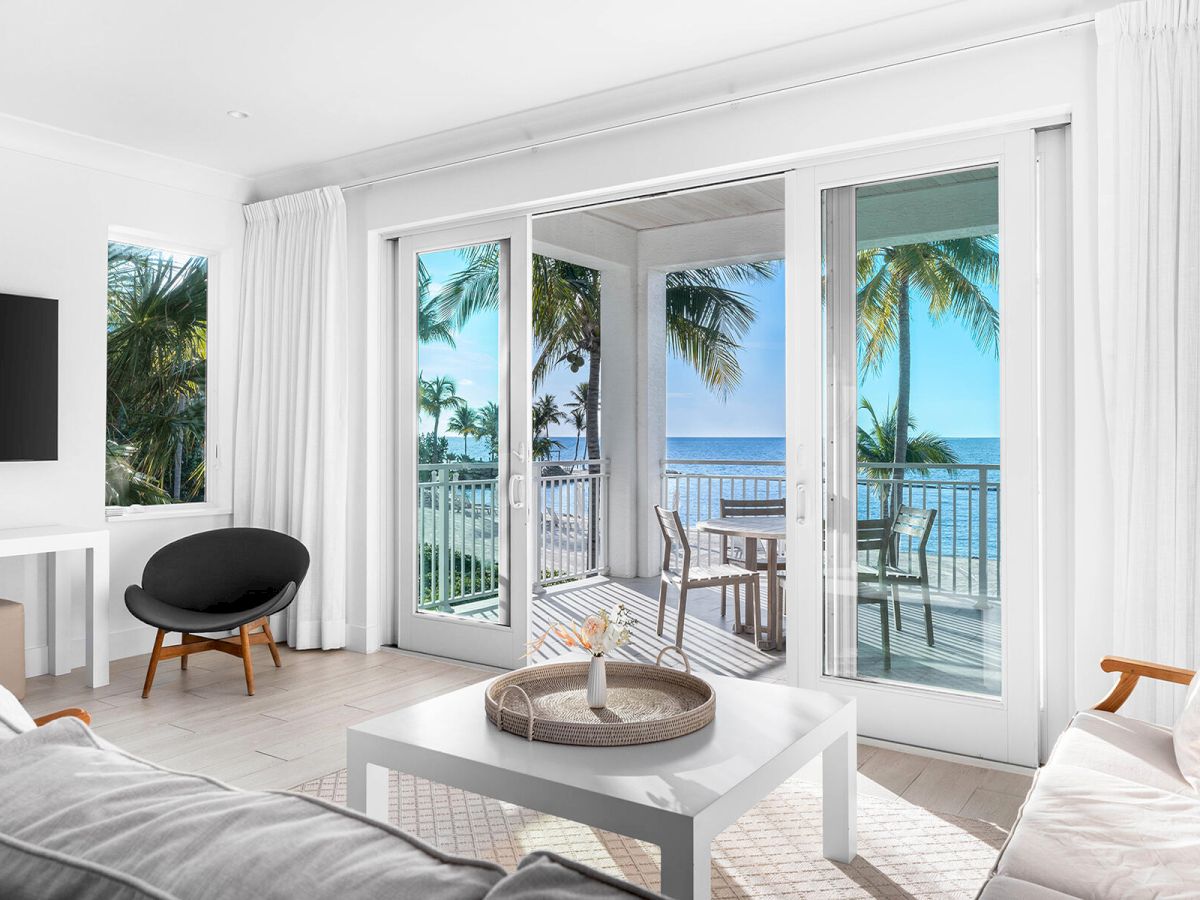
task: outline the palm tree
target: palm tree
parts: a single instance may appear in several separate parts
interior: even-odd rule
[[[587,421],[586,408],[582,406],[570,407],[570,413],[571,421],[576,431],[574,454],[573,459],[579,459],[578,455],[580,439],[583,432],[586,428]]]
[[[108,261],[107,471],[115,478],[108,493],[113,502],[165,502],[203,498],[207,321],[207,260],[198,256],[180,262],[177,258],[148,248],[111,242]]]
[[[463,459],[467,460],[467,437],[477,434],[477,421],[478,413],[464,403],[457,407],[447,424],[448,429],[463,437]]]
[[[669,352],[691,364],[709,388],[726,397],[740,383],[741,370],[737,357],[740,341],[756,317],[751,299],[730,287],[773,277],[772,263],[751,263],[676,272],[666,275],[667,339]],[[558,364],[566,363],[574,373],[588,366],[586,405],[587,454],[592,460],[600,457],[599,415],[601,366],[600,273],[593,269],[535,254],[532,259],[533,329],[538,348],[533,370],[535,388]],[[499,299],[499,257],[497,244],[485,244],[463,249],[464,268],[449,279],[439,293],[441,317],[460,326],[481,310],[497,308]]]
[[[497,403],[489,402],[478,411],[477,434],[487,442],[492,460],[497,460],[499,455],[499,408]]]
[[[998,246],[995,234],[888,247],[876,247],[857,252],[857,306],[860,335],[860,364],[865,372],[878,371],[895,348],[898,364],[897,424],[893,463],[902,464],[908,460],[911,380],[911,302],[920,299],[932,321],[939,322],[948,315],[962,321],[981,351],[998,353],[999,313],[981,288],[996,283],[998,272]],[[897,479],[903,479],[904,469],[896,469]]]
[[[465,401],[456,393],[457,385],[453,378],[446,376],[440,376],[428,381],[424,380],[419,374],[420,394],[420,409],[433,418],[432,438],[433,446],[437,445],[441,414],[448,409],[458,409]]]
[[[859,407],[866,415],[866,423],[860,423],[857,429],[857,459],[859,463],[878,463],[879,467],[864,466],[864,470],[886,511],[888,506],[892,482],[899,480],[904,470],[892,468],[888,465],[896,462],[897,418],[897,404],[893,404],[884,419],[880,419],[869,400],[863,398]],[[956,463],[959,459],[944,437],[928,432],[920,432],[907,441],[904,463],[947,465]],[[910,416],[907,430],[917,429],[916,420]]]
[[[542,435],[549,440],[549,429],[552,424],[561,424],[564,420],[564,415],[562,410],[558,405],[556,396],[546,394],[536,400],[532,407],[532,429],[535,436]]]
[[[450,323],[446,322],[440,314],[438,295],[431,296],[429,291],[433,279],[418,255],[417,266],[418,288],[418,342],[425,344],[435,342],[443,343],[453,348],[456,344]]]

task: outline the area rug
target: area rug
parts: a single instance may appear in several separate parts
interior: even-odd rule
[[[981,821],[940,815],[901,801],[859,796],[858,857],[850,864],[832,863],[821,856],[821,797],[818,786],[795,778],[781,786],[720,835],[713,847],[712,898],[722,898],[893,898],[974,898],[1007,834],[1001,828]],[[657,846],[407,775],[392,773],[389,809],[389,821],[447,852],[490,860],[511,870],[528,851],[549,849],[655,891],[659,886],[659,852]],[[346,803],[346,771],[341,770],[293,789],[339,804]]]

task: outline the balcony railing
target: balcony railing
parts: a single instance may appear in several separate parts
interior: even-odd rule
[[[999,559],[1000,471],[997,465],[958,464],[905,466],[902,480],[893,474],[899,467],[894,464],[872,464],[859,466],[857,506],[859,519],[886,518],[899,504],[938,510],[926,552],[933,590],[983,597],[999,597]],[[678,509],[697,559],[709,564],[718,561],[720,538],[696,531],[697,522],[720,516],[720,499],[775,499],[787,496],[783,461],[667,459],[663,468],[663,502]],[[915,566],[916,547],[903,538],[897,548],[903,562]],[[863,553],[863,563],[874,564],[873,554]]]
[[[455,606],[496,597],[499,590],[500,516],[497,468],[495,463],[422,464],[418,468],[418,500],[419,586],[422,608],[451,611]],[[537,583],[547,585],[607,572],[606,520],[607,516],[608,460],[559,460],[533,463],[538,482],[531,496],[536,496]]]

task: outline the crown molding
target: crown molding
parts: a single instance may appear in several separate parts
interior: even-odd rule
[[[0,114],[0,149],[53,160],[75,166],[225,200],[239,204],[249,202],[253,195],[253,181],[249,178],[47,125],[18,117]]]
[[[995,4],[983,15],[976,6],[969,11],[945,5],[672,74],[325,161],[264,174],[254,178],[255,199],[263,199],[334,183],[349,188],[463,164],[563,141],[581,139],[613,129],[641,125],[703,109],[819,85],[832,80],[994,44],[1033,37],[1092,23],[1092,10],[1107,5],[1111,0],[1068,0],[1058,5],[1074,15],[1051,17],[1024,9],[1019,15],[1007,13],[1005,4]]]

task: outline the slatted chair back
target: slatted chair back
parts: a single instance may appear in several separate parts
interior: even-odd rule
[[[906,536],[914,540],[918,545],[919,550],[923,555],[930,536],[937,512],[936,508],[922,508],[902,506],[898,511],[891,525],[891,532],[894,537]]]
[[[786,501],[782,498],[760,499],[739,499],[721,498],[719,502],[719,513],[722,518],[766,516],[781,516],[786,515]]]
[[[669,572],[673,545],[678,545],[680,556],[680,573],[683,579],[687,579],[689,573],[691,557],[691,551],[684,526],[677,511],[665,509],[656,505],[654,509],[664,541],[664,552],[662,566],[663,572]]]

